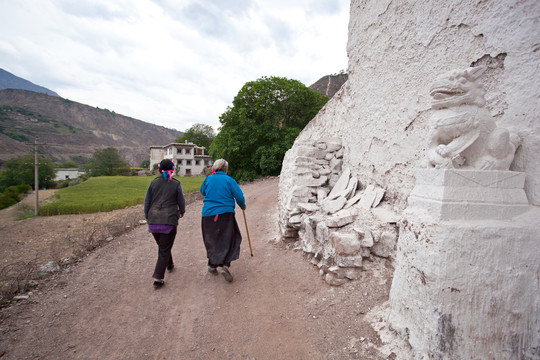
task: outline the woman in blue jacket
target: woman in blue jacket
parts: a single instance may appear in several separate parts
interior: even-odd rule
[[[234,179],[227,175],[228,167],[228,163],[223,159],[217,159],[212,166],[212,174],[205,178],[201,186],[200,191],[204,197],[203,201],[202,218],[202,233],[208,260],[208,270],[211,274],[216,275],[220,272],[228,282],[233,282],[233,277],[229,269],[231,262],[239,258],[240,246],[242,239],[240,231],[235,218],[235,202],[239,205],[242,210],[246,208],[244,196],[240,188]]]

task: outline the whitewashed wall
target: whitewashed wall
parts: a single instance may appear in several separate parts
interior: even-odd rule
[[[480,80],[486,88],[487,106],[499,125],[513,130],[521,135],[523,142],[511,170],[527,172],[526,191],[530,203],[540,206],[540,2],[508,0],[484,1],[447,1],[443,2],[375,0],[371,1],[352,0],[351,5],[348,48],[349,64],[349,79],[342,89],[304,130],[296,141],[326,137],[341,137],[345,148],[344,161],[361,181],[374,182],[388,189],[387,198],[395,197],[397,207],[404,208],[406,198],[414,185],[413,169],[421,164],[426,143],[427,125],[431,110],[428,89],[435,77],[449,70],[466,68],[473,64],[483,64],[489,67]]]
[[[437,320],[433,312],[422,314],[422,308],[414,309],[400,320],[396,313],[394,322],[415,349],[415,358],[457,359],[484,358],[532,359],[539,355],[538,290],[537,274],[540,266],[537,260],[540,239],[538,235],[540,193],[540,2],[535,0],[437,1],[351,0],[348,49],[349,63],[349,80],[302,132],[285,158],[280,180],[279,204],[281,225],[288,222],[287,206],[291,187],[299,183],[294,162],[304,144],[339,137],[343,146],[343,168],[349,168],[362,185],[374,184],[386,189],[383,202],[399,214],[407,208],[407,198],[415,184],[415,169],[423,166],[428,132],[428,121],[432,113],[428,88],[437,76],[451,70],[483,65],[488,67],[480,79],[486,90],[486,106],[498,125],[518,133],[523,140],[510,170],[526,172],[525,191],[532,211],[520,219],[525,226],[498,224],[500,229],[487,223],[472,230],[479,242],[463,237],[459,239],[470,245],[469,258],[460,256],[459,240],[454,245],[443,235],[437,238],[443,256],[433,253],[428,245],[418,246],[410,232],[404,231],[407,222],[402,222],[397,247],[396,278],[402,283],[392,286],[393,304],[401,304],[403,308],[421,304],[449,311]],[[449,297],[438,296],[439,305],[431,303],[428,295],[436,293],[438,284],[449,279],[451,272],[445,273],[446,278],[437,278],[437,268],[431,268],[425,258],[448,269],[462,269],[459,280],[476,284]],[[424,288],[416,292],[409,271],[412,263],[422,264],[434,272]],[[487,272],[466,272],[465,262],[479,257],[483,260],[475,265],[489,264]],[[478,320],[488,304],[496,302],[501,310],[494,319]],[[525,299],[515,306],[511,302],[521,300],[511,295],[515,289],[527,289]],[[469,225],[456,223],[435,228],[439,235],[449,228],[464,227],[466,233]],[[448,328],[456,336],[449,342],[440,342]],[[469,308],[466,301],[467,290],[474,294],[475,304]],[[489,334],[496,334],[495,328],[502,337],[489,343]],[[433,338],[422,337],[422,331],[432,331]],[[482,275],[492,287],[482,287]],[[450,315],[454,316],[452,326],[446,326]],[[502,286],[502,292],[492,292],[495,286]],[[494,343],[490,354],[483,351]],[[413,225],[423,227],[421,218]],[[476,332],[478,339],[466,337]],[[459,353],[450,351],[463,345]],[[426,320],[433,329],[425,328]],[[489,240],[497,233],[497,241]],[[477,339],[484,348],[476,346]]]

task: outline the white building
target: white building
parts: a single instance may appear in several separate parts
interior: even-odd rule
[[[55,171],[55,176],[54,180],[56,181],[63,180],[73,179],[77,178],[85,173],[76,168],[57,168]]]
[[[203,175],[204,169],[211,166],[212,162],[210,156],[204,154],[205,148],[186,141],[185,143],[173,143],[163,146],[154,146],[150,147],[150,170],[163,159],[170,159],[175,165],[176,174],[180,176],[196,176]]]

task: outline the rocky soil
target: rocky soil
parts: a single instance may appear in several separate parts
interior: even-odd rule
[[[232,263],[233,283],[207,273],[206,259],[200,228],[201,198],[194,197],[181,221],[173,252],[176,268],[166,275],[164,288],[153,289],[151,276],[157,255],[157,246],[145,226],[136,226],[143,217],[141,206],[100,214],[28,218],[19,222],[0,214],[1,260],[4,274],[14,267],[25,273],[17,282],[22,290],[26,288],[23,277],[30,279],[40,265],[59,260],[63,269],[42,280],[32,280],[33,287],[0,312],[0,358],[5,359],[355,359],[392,359],[399,358],[388,344],[383,344],[375,328],[385,332],[384,309],[388,296],[393,270],[388,261],[377,257],[367,263],[362,278],[339,287],[329,286],[319,275],[318,269],[305,259],[302,253],[277,244],[277,177],[241,185],[247,200],[246,214],[254,257],[250,253],[242,211],[236,216],[244,237],[240,259]],[[21,264],[27,264],[32,270],[25,270]]]

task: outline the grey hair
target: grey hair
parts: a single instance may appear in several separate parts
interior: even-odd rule
[[[226,160],[222,159],[219,159],[215,161],[212,166],[212,170],[215,171],[221,170],[225,172],[227,172],[228,168],[228,163]]]

